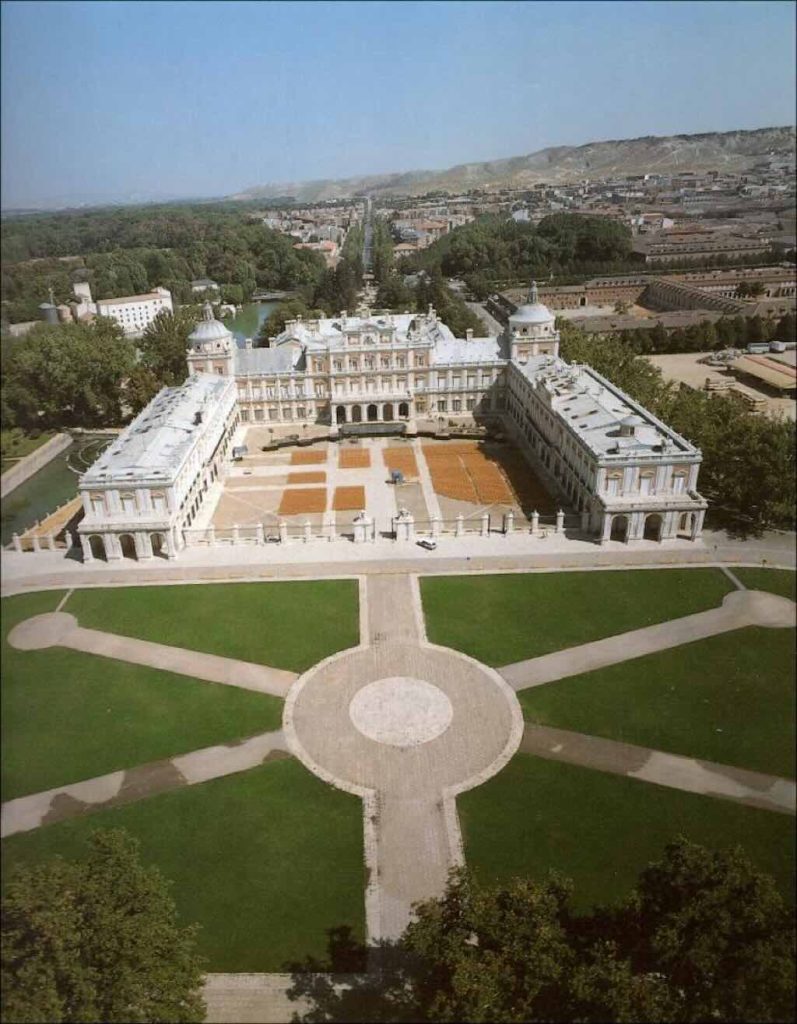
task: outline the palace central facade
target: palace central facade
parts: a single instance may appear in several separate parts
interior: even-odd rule
[[[230,331],[214,317],[210,304],[190,338],[187,354],[189,377],[182,389],[165,389],[111,447],[81,481],[86,517],[79,529],[89,558],[95,534],[111,535],[104,547],[109,557],[121,557],[124,545],[134,544],[137,558],[151,555],[154,543],[173,557],[184,545],[182,530],[189,527],[210,481],[225,473],[224,460],[234,430],[247,425],[328,424],[332,438],[344,423],[405,422],[411,434],[418,422],[480,418],[499,420],[561,503],[581,516],[582,529],[600,540],[699,538],[707,505],[696,489],[701,452],[588,366],[570,365],[558,357],[559,337],[552,312],[540,302],[534,283],[527,300],[510,318],[505,332],[495,337],[457,339],[431,308],[424,314],[372,313],[367,309],[333,318],[289,321],[269,348],[237,347]],[[202,405],[193,424],[195,461],[202,464],[191,480],[196,492],[168,494],[185,470],[167,453],[171,417],[190,418],[192,403]],[[152,534],[152,488],[145,485],[146,466],[157,464],[164,512]],[[142,441],[142,425],[155,417],[159,428]],[[213,416],[213,402],[223,403],[223,413]],[[216,424],[209,440],[204,440],[208,422]],[[212,387],[222,377],[226,387]]]

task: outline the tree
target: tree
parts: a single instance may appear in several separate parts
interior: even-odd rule
[[[26,337],[23,344],[12,345],[3,360],[4,386],[7,411],[24,428],[38,427],[83,426],[87,427],[117,425],[122,419],[121,407],[124,383],[135,363],[135,353],[131,342],[124,338],[121,328],[111,318],[99,317],[91,324],[38,325]]]
[[[21,868],[9,881],[2,905],[2,944],[3,1022],[193,1022],[205,1019],[201,997],[202,965],[195,951],[196,926],[180,927],[166,881],[155,868],[143,866],[140,860],[138,842],[122,829],[92,833],[87,859],[71,863],[58,858],[38,866]]]
[[[504,885],[479,886],[466,871],[453,872],[443,896],[415,906],[416,915],[398,943],[382,944],[371,952],[381,970],[341,991],[321,971],[356,969],[357,951],[349,938],[338,931],[330,935],[330,964],[307,961],[295,975],[291,995],[309,997],[312,1005],[304,1021],[552,1021],[571,1022],[743,1021],[770,1022],[789,1020],[794,996],[794,927],[771,878],[757,871],[740,850],[713,852],[680,838],[666,848],[663,858],[643,871],[629,898],[619,906],[575,914],[570,905],[571,884],[553,874],[543,880],[515,879]]]
[[[186,354],[188,346],[188,338],[201,318],[201,312],[199,306],[183,306],[173,312],[162,310],[147,327],[138,343],[142,366],[151,371],[160,387],[167,386],[174,386],[183,382],[187,374]]]

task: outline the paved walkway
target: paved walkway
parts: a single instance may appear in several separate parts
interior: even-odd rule
[[[7,640],[12,646],[22,650],[33,650],[58,646],[154,668],[203,680],[284,697],[297,675],[293,673],[248,662],[80,627],[75,616],[62,612],[54,612],[33,617],[12,628]]]
[[[741,590],[726,595],[720,608],[698,613],[509,665],[498,670],[514,689],[520,690],[538,686],[559,679],[587,672],[747,626],[754,625],[774,628],[793,627],[795,623],[795,604],[788,599],[764,592]]]
[[[3,804],[0,819],[0,838],[73,817],[136,801],[149,796],[247,770],[269,761],[289,757],[282,730],[254,736],[244,740],[199,750],[15,799]]]
[[[455,795],[497,773],[515,751],[522,735],[522,717],[517,700],[498,674],[463,655],[427,644],[418,625],[417,590],[409,575],[367,579],[367,645],[329,658],[300,679],[287,697],[284,724],[288,746],[307,767],[324,780],[363,799],[366,862],[370,877],[365,906],[369,941],[397,938],[409,922],[413,902],[443,893],[449,869],[462,861],[462,845],[455,805]],[[401,700],[401,686],[421,694],[429,691],[429,708],[416,707],[420,721],[407,720],[407,702]],[[369,700],[367,690],[374,694],[366,734],[353,722],[353,701]],[[413,729],[429,730],[413,741]]]
[[[796,785],[793,780],[668,753],[566,730],[527,724],[519,750],[547,759],[561,761],[681,790],[725,799],[782,813],[795,814]]]

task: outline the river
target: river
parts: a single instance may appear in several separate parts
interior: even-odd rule
[[[233,334],[239,349],[243,347],[246,338],[255,338],[261,325],[279,304],[278,302],[257,302],[243,305],[242,309],[233,317],[224,318],[223,323]]]
[[[13,532],[21,534],[29,527],[62,504],[76,496],[78,477],[93,463],[108,444],[113,440],[113,436],[86,436],[81,437],[35,474],[3,499],[0,528],[0,542],[4,547],[11,542]]]

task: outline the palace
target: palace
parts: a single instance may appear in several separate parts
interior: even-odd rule
[[[108,557],[122,557],[125,543],[140,558],[161,550],[171,557],[184,547],[182,531],[191,526],[211,482],[225,474],[234,431],[257,425],[326,424],[333,439],[346,424],[391,423],[413,435],[425,423],[432,432],[441,421],[484,419],[499,421],[559,501],[581,517],[582,530],[604,542],[612,538],[631,542],[653,534],[659,540],[700,536],[707,503],[696,490],[701,452],[588,366],[570,365],[558,357],[559,337],[552,312],[540,302],[533,283],[526,303],[514,311],[500,336],[457,339],[431,308],[424,314],[373,313],[367,309],[333,318],[289,321],[269,348],[237,347],[231,334],[206,303],[203,318],[189,338],[187,382],[180,388],[164,389],[79,481],[86,516],[78,529],[88,558],[98,535]]]

